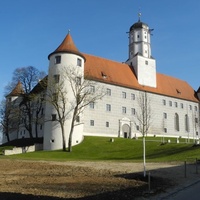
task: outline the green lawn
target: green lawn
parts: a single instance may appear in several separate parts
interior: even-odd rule
[[[114,138],[114,142],[110,142],[110,138],[100,137],[85,137],[84,141],[79,145],[73,147],[73,151],[71,153],[65,152],[60,151],[62,150],[54,151],[38,151],[33,153],[29,153],[9,156],[0,156],[0,159],[6,158],[21,159],[44,160],[55,160],[60,161],[75,160],[94,160],[92,161],[107,160],[130,161],[141,162],[143,159],[143,150],[142,139],[137,139],[139,140],[132,139]],[[165,162],[174,161],[195,160],[196,158],[200,159],[200,146],[193,147],[193,143],[186,143],[182,139],[180,144],[176,144],[175,139],[171,139],[171,143],[161,144],[162,138],[146,138],[146,158],[147,162]],[[169,139],[165,138],[165,142]],[[0,147],[1,152],[3,147]]]

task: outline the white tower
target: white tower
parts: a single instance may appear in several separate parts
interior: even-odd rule
[[[84,72],[84,65],[85,59],[83,55],[79,51],[76,47],[69,32],[63,41],[57,49],[48,56],[49,62],[48,82],[47,91],[52,87],[51,81],[53,80],[58,84],[64,81],[64,86],[63,91],[66,91],[67,98],[67,103],[66,112],[68,112],[64,127],[65,131],[66,145],[67,148],[71,123],[72,119],[71,112],[69,107],[71,102],[75,101],[72,91],[72,89],[69,82],[66,78],[66,74],[64,74],[68,68],[74,68],[74,70],[78,69],[83,78]],[[55,108],[52,104],[47,101],[46,105],[45,114],[45,119],[48,119],[44,126],[44,139],[43,146],[44,150],[49,150],[62,149],[62,144],[63,144],[61,127],[59,123],[56,119],[58,114]],[[72,140],[72,145],[78,144],[82,141],[83,137],[83,124],[78,126],[74,127],[74,132]],[[63,105],[59,106],[62,107]]]
[[[129,58],[126,63],[133,67],[138,80],[138,83],[145,86],[156,87],[156,63],[155,59],[152,58],[151,53],[151,45],[150,41],[151,31],[148,26],[148,25],[140,21],[140,18],[141,14],[139,14],[139,18],[138,22],[134,24],[130,27],[129,34]]]

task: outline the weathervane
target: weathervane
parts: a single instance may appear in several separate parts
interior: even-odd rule
[[[140,22],[141,15],[142,15],[140,11],[138,14],[138,21]]]

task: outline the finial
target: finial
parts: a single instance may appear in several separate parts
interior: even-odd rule
[[[142,15],[140,11],[138,14],[138,22],[140,22],[141,15]]]
[[[68,34],[70,34],[70,29],[68,29]]]

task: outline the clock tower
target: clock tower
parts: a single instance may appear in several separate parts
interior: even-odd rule
[[[151,44],[150,42],[151,30],[147,24],[140,21],[140,18],[141,14],[139,14],[139,18],[138,22],[133,24],[130,28],[129,33],[129,57],[126,63],[133,67],[139,83],[140,84],[145,86],[156,87],[156,62],[154,58],[152,57],[151,52]]]

